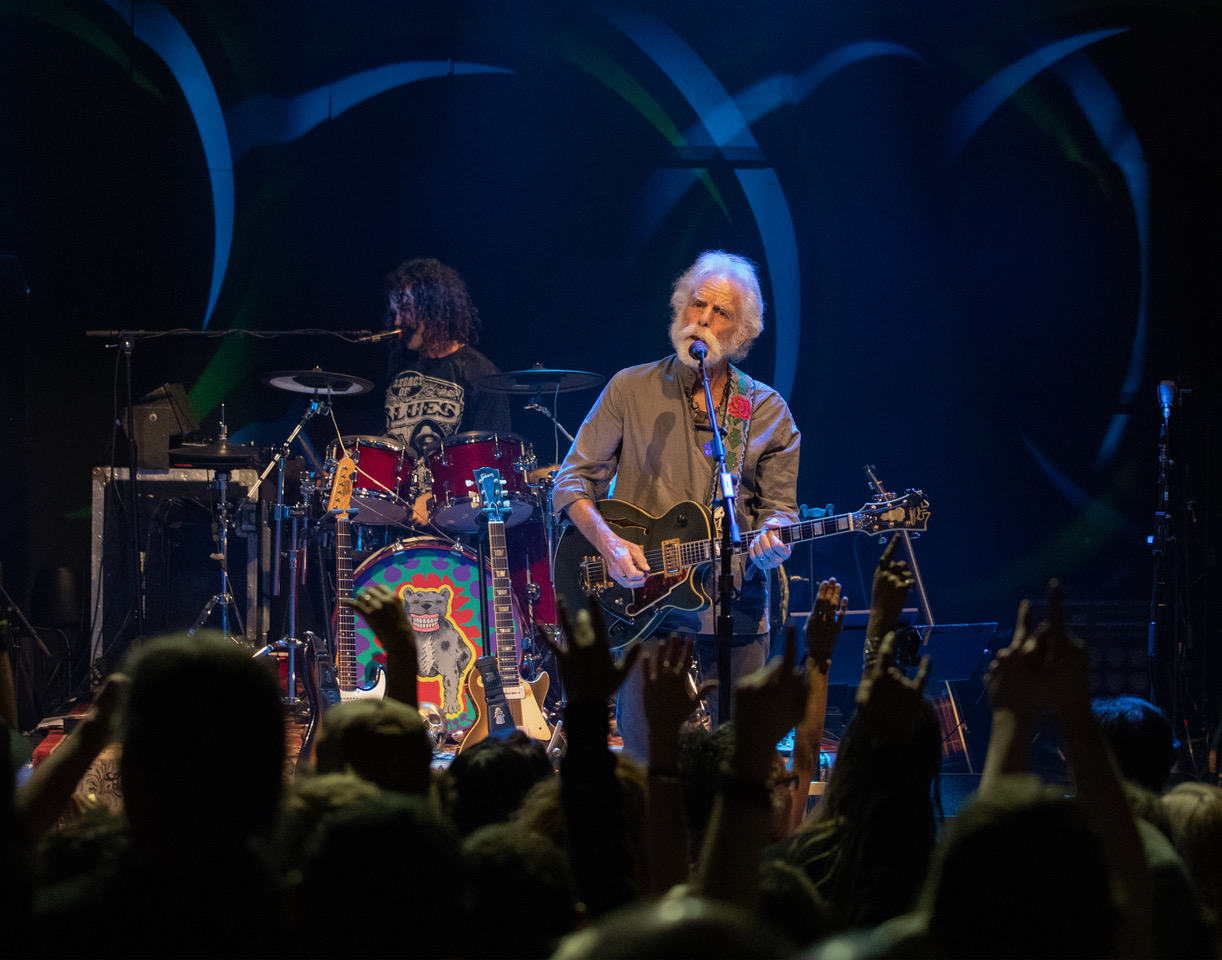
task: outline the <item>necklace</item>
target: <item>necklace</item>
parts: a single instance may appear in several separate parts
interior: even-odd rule
[[[701,389],[701,383],[697,378],[688,394],[688,402],[693,415],[694,421],[697,426],[707,426],[709,422],[708,414],[700,408],[696,398]],[[717,406],[717,421],[724,421],[730,389],[730,379],[727,375]]]

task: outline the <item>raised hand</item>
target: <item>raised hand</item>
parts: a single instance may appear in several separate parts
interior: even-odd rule
[[[881,741],[906,742],[913,738],[920,715],[920,707],[932,662],[927,654],[921,658],[916,677],[911,679],[896,666],[895,633],[887,634],[878,650],[877,660],[864,676],[856,696],[857,707]]]
[[[1049,582],[1047,595],[1048,607],[1048,619],[1044,625],[1043,664],[1050,677],[1048,695],[1050,708],[1062,716],[1072,711],[1089,710],[1089,656],[1083,641],[1070,631],[1065,621],[1061,589],[1058,581],[1054,579]]]
[[[794,669],[796,658],[796,630],[790,627],[786,633],[784,654],[738,682],[735,692],[735,761],[740,774],[748,773],[740,767],[744,760],[762,777],[767,776],[775,751],[775,745],[804,715],[808,683],[804,675]]]
[[[689,680],[694,644],[693,639],[671,634],[655,652],[642,655],[641,664],[643,675],[643,702],[652,742],[655,732],[677,735],[677,731],[695,710],[699,698],[716,685],[716,681],[707,681],[694,691]]]
[[[1048,585],[1048,618],[1033,629],[1029,622],[1029,604],[1027,600],[1020,601],[1015,629],[1011,643],[996,654],[986,678],[986,685],[994,710],[1008,710],[1030,719],[1046,709],[1062,715],[1067,711],[1089,709],[1089,659],[1084,644],[1066,627],[1059,584],[1054,578]]]
[[[869,619],[867,626],[867,639],[877,639],[896,629],[909,591],[914,583],[914,577],[906,561],[894,559],[900,538],[895,534],[888,542],[874,571]]]
[[[1023,599],[1018,606],[1018,615],[1014,623],[1014,633],[1008,646],[998,651],[989,666],[989,673],[985,679],[985,685],[993,711],[1007,710],[1024,717],[1034,717],[1042,709],[1041,676],[1035,667],[1041,636],[1030,628],[1030,603]]]
[[[131,684],[130,677],[122,673],[112,673],[106,677],[81,723],[77,728],[77,732],[95,755],[101,752],[107,745],[118,738],[118,718]]]
[[[805,627],[805,637],[807,657],[815,668],[827,674],[831,659],[843,625],[843,619],[848,607],[848,598],[841,596],[841,587],[834,577],[820,583],[814,607]]]
[[[543,630],[538,633],[540,639],[555,655],[569,701],[590,700],[607,701],[624,681],[641,652],[641,644],[633,645],[619,663],[613,655],[598,599],[591,595],[586,609],[578,611],[575,622],[571,620],[566,606],[562,600],[558,602],[558,620],[567,642],[563,647]]]
[[[360,591],[355,597],[342,599],[343,603],[360,613],[382,643],[389,655],[394,647],[396,652],[416,652],[416,638],[402,601],[390,587],[381,583],[373,583]]]

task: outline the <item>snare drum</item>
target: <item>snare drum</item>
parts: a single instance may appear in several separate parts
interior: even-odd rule
[[[534,466],[534,453],[529,443],[514,435],[479,432],[465,432],[445,438],[440,448],[429,454],[426,462],[432,477],[431,487],[435,503],[432,521],[438,528],[453,533],[467,533],[477,531],[480,508],[471,495],[474,489],[474,471],[478,468],[498,469],[512,512],[504,518],[506,528],[528,519],[534,509],[534,498],[526,479],[526,471]]]
[[[351,506],[359,508],[355,521],[361,524],[398,524],[409,516],[411,511],[410,487],[413,462],[402,442],[392,438],[354,435],[341,437],[329,445],[327,453],[329,462],[336,462],[346,454],[356,463],[357,471],[354,479]]]

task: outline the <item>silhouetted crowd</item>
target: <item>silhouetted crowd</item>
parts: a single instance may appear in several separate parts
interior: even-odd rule
[[[563,612],[554,652],[566,695],[564,753],[556,772],[543,744],[518,734],[469,745],[445,769],[432,769],[433,744],[415,698],[416,641],[397,598],[379,586],[353,600],[387,650],[387,698],[339,703],[323,715],[308,772],[288,776],[282,690],[266,662],[219,638],[173,636],[145,643],[101,687],[77,728],[15,789],[11,754],[4,797],[3,894],[6,948],[13,956],[624,957],[1218,957],[1222,883],[1222,787],[1186,781],[1168,789],[1177,751],[1166,716],[1138,697],[1090,701],[1088,653],[1066,625],[1058,585],[1049,584],[1047,620],[1033,625],[1023,603],[1010,644],[997,652],[986,681],[993,721],[979,786],[952,820],[943,821],[937,797],[943,731],[924,690],[930,661],[909,672],[897,667],[895,631],[912,578],[892,543],[875,569],[863,677],[825,791],[808,814],[808,787],[817,770],[828,696],[828,671],[847,605],[834,579],[822,583],[803,639],[790,632],[783,654],[735,684],[733,721],[710,732],[690,722],[700,694],[689,682],[692,642],[675,636],[647,655],[613,653],[597,608]],[[630,671],[641,671],[649,736],[648,762],[641,765],[609,748],[609,702]],[[120,743],[121,814],[82,809],[77,784],[112,740]],[[1072,778],[1071,788],[1043,783],[1031,770],[1035,732],[1051,720]],[[795,743],[788,763],[775,745],[793,729]]]

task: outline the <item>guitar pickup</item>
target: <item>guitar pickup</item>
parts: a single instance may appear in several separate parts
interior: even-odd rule
[[[582,561],[580,566],[581,572],[580,576],[582,588],[585,592],[590,594],[603,592],[612,586],[606,575],[606,564],[601,556],[587,556]]]
[[[681,558],[681,539],[664,540],[661,545],[664,572],[669,575],[675,575],[681,572],[683,566]]]

